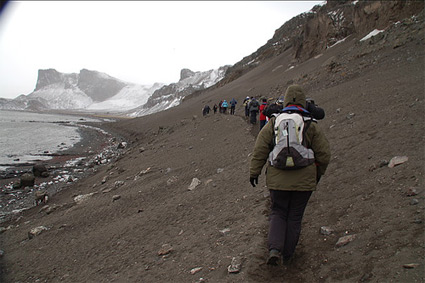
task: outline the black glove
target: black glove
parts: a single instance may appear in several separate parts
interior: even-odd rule
[[[254,176],[256,177],[250,177],[250,182],[253,187],[256,187],[255,183],[256,184],[258,184],[258,176]]]

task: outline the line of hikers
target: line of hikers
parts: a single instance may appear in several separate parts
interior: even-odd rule
[[[245,117],[251,124],[256,125],[257,123],[257,117],[259,113],[259,122],[260,130],[265,126],[271,117],[271,114],[280,112],[283,108],[283,104],[284,100],[283,96],[279,97],[278,99],[261,97],[259,102],[256,97],[250,96],[252,97],[247,96],[243,101],[243,105],[245,110]],[[218,111],[223,114],[227,114],[227,109],[230,108],[230,114],[234,116],[237,102],[234,97],[229,103],[227,100],[221,100],[218,104],[214,104],[213,109],[214,115]],[[211,110],[210,105],[205,105],[203,109],[203,116],[207,115]]]
[[[230,114],[233,115],[235,114],[235,110],[237,102],[238,101],[234,98],[231,98],[233,99],[229,102],[226,101],[228,100],[221,100],[218,104],[214,104],[213,109],[214,114],[216,114],[217,110],[219,110],[219,113],[226,114],[227,114],[227,110],[230,106]],[[209,105],[205,105],[202,110],[203,114],[203,116],[208,115],[211,109]]]
[[[279,98],[276,102],[272,102],[274,98],[270,98],[268,101],[266,98],[262,97],[259,102],[255,97],[251,97],[247,96],[244,100],[243,104],[245,108],[245,116],[248,121],[252,124],[257,124],[257,116],[259,112],[260,130],[265,126],[268,121],[270,117],[266,113],[266,108],[270,107],[276,111],[273,113],[277,113],[279,109],[283,109],[283,98]]]

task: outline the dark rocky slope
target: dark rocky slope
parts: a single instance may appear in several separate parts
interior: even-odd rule
[[[264,60],[254,68],[219,88],[214,88],[188,99],[178,107],[144,117],[104,125],[128,138],[129,144],[125,154],[113,164],[98,168],[96,173],[52,197],[48,206],[55,208],[48,214],[37,208],[25,212],[17,219],[5,224],[9,228],[1,234],[1,275],[4,282],[114,282],[424,282],[423,227],[424,203],[423,179],[424,133],[424,11],[416,17],[409,17],[396,24],[390,23],[385,31],[367,41],[359,41],[364,35],[353,34],[344,41],[303,62],[295,63],[292,48]],[[250,156],[258,129],[245,122],[241,101],[246,95],[277,97],[292,83],[300,83],[326,112],[326,118],[319,123],[331,143],[332,157],[331,164],[308,205],[304,219],[301,239],[292,265],[275,268],[265,266],[266,251],[268,201],[263,174],[258,187],[252,188],[247,179]],[[201,106],[232,98],[238,99],[237,115],[201,115]],[[385,165],[394,156],[408,156],[408,161],[392,168]],[[242,263],[239,274],[229,274],[227,269],[234,257]],[[29,240],[28,232],[39,225],[49,229]],[[344,246],[336,247],[338,239],[346,235],[355,236],[353,241]],[[334,231],[329,235],[321,235],[321,226],[329,226]],[[202,181],[194,190],[188,189],[194,178]],[[73,198],[85,194],[89,199],[77,203]]]

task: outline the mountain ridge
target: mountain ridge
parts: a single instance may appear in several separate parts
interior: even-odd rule
[[[151,85],[141,85],[122,81],[105,73],[83,69],[78,73],[61,73],[54,69],[39,69],[35,90],[27,95],[22,95],[12,100],[4,99],[0,100],[0,109],[37,111],[56,110],[79,110],[105,112],[110,111],[131,117],[140,116],[160,111],[179,104],[184,97],[196,90],[207,88],[223,78],[228,65],[215,70],[210,70],[202,72],[195,72],[188,69],[182,69],[179,82],[168,85],[161,83],[155,83]]]

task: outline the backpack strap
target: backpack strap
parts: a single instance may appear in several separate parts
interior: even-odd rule
[[[272,123],[272,140],[270,144],[269,145],[270,153],[273,150],[276,145],[276,143],[275,124],[276,119],[279,114],[280,113],[274,113],[269,121],[269,123]],[[273,118],[274,116],[274,120]]]

